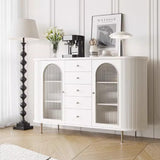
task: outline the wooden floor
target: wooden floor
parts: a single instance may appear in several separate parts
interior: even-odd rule
[[[40,134],[40,128],[35,128],[34,130],[22,131],[17,131],[10,128],[0,129],[0,144],[4,143],[8,143],[17,145],[37,152],[50,156],[59,160],[160,160],[160,140],[146,139],[142,138],[126,137],[125,138],[124,144],[120,144],[120,137],[115,135],[100,134],[95,133],[64,130],[60,130],[59,134],[56,129],[45,128],[43,134]]]

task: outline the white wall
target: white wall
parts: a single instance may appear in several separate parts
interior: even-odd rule
[[[149,93],[148,104],[149,127],[143,132],[138,134],[143,136],[160,138],[160,74],[159,69],[160,71],[159,60],[160,60],[159,51],[160,41],[158,41],[159,33],[159,23],[160,14],[158,10],[160,6],[158,6],[158,0],[29,0],[25,0],[25,4],[27,8],[26,13],[26,17],[34,19],[37,21],[38,26],[41,38],[49,26],[54,25],[58,26],[64,29],[65,32],[69,34],[80,34],[85,35],[86,41],[86,52],[88,49],[88,42],[90,38],[91,18],[92,15],[104,14],[117,13],[124,13],[124,30],[133,34],[133,39],[129,40],[125,43],[125,55],[138,56],[145,56],[149,57],[148,74],[148,89]],[[48,42],[44,40],[39,41],[30,43],[28,49],[28,109],[28,118],[31,122],[33,119],[33,111],[34,103],[33,99],[34,85],[34,81],[33,58],[38,57],[49,57],[51,51],[50,46]]]

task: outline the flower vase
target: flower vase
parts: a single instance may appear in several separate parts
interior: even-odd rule
[[[56,43],[53,43],[53,57],[57,57],[58,44],[58,42],[54,42]]]

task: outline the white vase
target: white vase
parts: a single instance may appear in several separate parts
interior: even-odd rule
[[[96,45],[91,45],[89,50],[91,58],[93,56],[98,56],[98,50]]]

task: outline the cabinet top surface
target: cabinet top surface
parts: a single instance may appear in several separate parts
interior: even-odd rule
[[[71,58],[35,58],[34,61],[60,61],[75,60],[116,60],[131,59],[137,59],[146,60],[147,62],[148,58],[149,57],[135,56],[124,56],[120,57],[116,56],[117,57],[113,56],[110,56],[106,57],[85,57]]]

